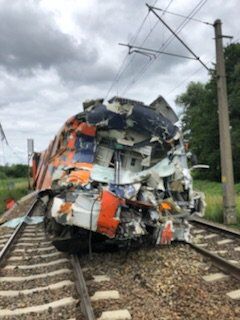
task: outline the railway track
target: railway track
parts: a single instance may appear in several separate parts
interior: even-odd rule
[[[240,280],[240,233],[237,229],[230,228],[224,225],[212,222],[199,218],[194,218],[191,222],[192,234],[193,238],[189,245],[204,256],[209,259],[214,266],[222,272],[213,273],[205,276],[204,279],[209,282],[224,280],[230,276],[234,278],[238,281]],[[229,292],[227,292],[227,296],[231,298],[231,299],[240,300],[240,284],[239,288]]]
[[[195,289],[201,284],[199,280],[200,276],[195,269],[200,265],[195,259],[200,260],[184,247],[186,246],[142,250],[136,260],[129,259],[123,259],[123,253],[96,255],[93,262],[86,257],[80,260],[84,267],[81,267],[79,258],[75,255],[69,256],[58,251],[52,246],[51,241],[45,233],[43,224],[33,225],[28,225],[23,222],[14,231],[4,230],[5,234],[0,236],[0,319],[54,319],[79,320],[86,319],[90,320],[125,319],[162,319],[157,310],[162,308],[165,312],[169,312],[169,307],[164,306],[164,299],[168,301],[180,283],[175,268],[180,269],[183,265],[184,259],[178,264],[165,264],[166,257],[174,256],[174,261],[177,254],[191,256],[196,273],[193,279],[197,282]],[[237,261],[239,251],[233,249],[239,247],[239,235],[217,225],[212,226],[201,220],[191,221],[194,243],[190,245],[203,254],[219,269],[225,273],[214,272],[212,267],[205,271],[201,277],[208,279],[207,290],[213,290],[212,282],[218,280],[227,280],[224,284],[217,281],[217,286],[221,286],[219,291],[227,291],[228,296],[232,299],[239,299],[237,286],[235,278],[239,279],[239,266],[233,260]],[[36,200],[28,212],[29,216],[43,214],[43,208]],[[165,272],[174,284],[169,287],[169,280],[167,280],[168,286],[164,285],[165,277]],[[148,275],[145,271],[147,263],[151,264]],[[171,279],[170,272],[171,268],[176,276]],[[188,312],[185,319],[192,319]],[[158,307],[160,300],[163,305]],[[175,316],[173,312],[169,319]],[[229,239],[233,241],[221,242]],[[197,318],[202,319],[198,313]],[[191,293],[192,286],[188,289]],[[235,288],[231,293],[230,288]],[[148,314],[148,309],[153,310]],[[132,256],[138,254],[133,252]],[[228,249],[230,244],[232,249]]]
[[[96,302],[104,300],[114,300],[119,298],[119,293],[115,290],[102,290],[96,292],[90,297],[80,264],[79,258],[75,255],[69,256],[58,251],[51,243],[51,241],[45,233],[43,223],[35,225],[27,225],[24,221],[12,232],[6,229],[0,237],[0,319],[53,319],[80,320],[84,319],[91,320],[96,320],[92,305]],[[125,310],[102,311],[98,319],[102,320],[109,319],[131,319],[129,312]],[[36,200],[28,211],[26,216],[43,215],[43,210],[40,200]],[[105,283],[109,281],[109,277],[102,275],[93,275],[90,282],[100,283],[103,288]]]

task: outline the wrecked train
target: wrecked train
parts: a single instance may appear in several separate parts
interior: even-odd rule
[[[55,235],[55,245],[62,250],[84,249],[90,245],[94,246],[110,244],[124,245],[144,243],[159,244],[167,244],[174,240],[188,240],[189,234],[188,218],[194,213],[203,214],[204,208],[204,201],[201,193],[193,191],[191,177],[181,131],[175,124],[178,120],[177,116],[164,99],[160,96],[148,107],[141,102],[117,97],[112,98],[108,103],[104,104],[102,99],[83,103],[84,111],[70,118],[64,125],[51,143],[46,151],[41,153],[35,153],[33,157],[33,173],[35,189],[42,190],[47,197],[46,225],[48,231]]]

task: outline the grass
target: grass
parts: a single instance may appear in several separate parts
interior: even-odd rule
[[[205,218],[217,222],[223,222],[223,215],[222,194],[222,187],[221,183],[199,180],[194,180],[194,189],[204,192],[205,194],[207,206],[206,209]],[[235,185],[236,195],[236,203],[237,211],[238,223],[240,223],[240,183]]]
[[[10,197],[15,198],[13,199],[18,200],[22,197],[28,193],[27,187],[28,183],[26,178],[10,178],[8,179],[0,179],[0,214],[4,212],[5,210],[5,200]]]

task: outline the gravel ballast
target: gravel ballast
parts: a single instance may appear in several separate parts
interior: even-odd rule
[[[111,289],[118,290],[121,297],[120,301],[112,302],[110,305],[107,301],[100,302],[94,308],[98,316],[104,309],[108,310],[122,307],[128,309],[134,319],[138,320],[143,319],[182,319],[204,319],[240,319],[240,302],[234,302],[226,297],[226,292],[239,288],[239,284],[233,279],[207,284],[201,277],[213,272],[218,272],[218,270],[203,262],[203,258],[192,249],[186,245],[175,245],[158,248],[146,248],[131,252],[127,255],[123,252],[95,254],[92,260],[89,260],[87,256],[82,259],[82,266],[86,268],[85,275],[89,280],[89,290],[91,295],[97,290],[104,290]],[[110,282],[96,284],[90,280],[92,275],[105,274],[111,278]]]

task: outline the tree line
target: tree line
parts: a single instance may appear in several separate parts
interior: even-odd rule
[[[28,166],[23,164],[14,164],[12,165],[0,166],[0,179],[15,178],[27,177],[28,171]]]
[[[219,181],[221,176],[220,165],[220,156],[219,133],[218,123],[217,100],[217,90],[215,66],[213,66],[213,69],[210,73],[210,78],[207,83],[195,82],[191,82],[188,86],[185,92],[180,95],[176,98],[176,103],[183,108],[182,118],[183,126],[183,130],[185,133],[185,138],[189,141],[190,149],[198,157],[198,163],[207,164],[211,167],[207,170],[201,170],[196,174],[201,178]],[[227,46],[224,51],[226,68],[230,123],[230,129],[232,142],[233,158],[235,181],[240,182],[240,43],[235,43]]]

